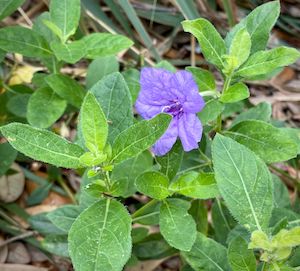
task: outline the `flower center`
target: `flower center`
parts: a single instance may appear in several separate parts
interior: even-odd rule
[[[174,116],[178,116],[177,115],[182,113],[183,111],[183,109],[181,104],[178,100],[174,100],[169,102],[171,102],[171,104],[169,105],[164,107],[163,112],[168,113]]]

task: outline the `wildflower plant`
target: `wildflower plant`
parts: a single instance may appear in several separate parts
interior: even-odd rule
[[[269,78],[297,60],[300,55],[296,49],[283,46],[266,50],[269,34],[277,19],[280,11],[279,1],[269,2],[257,8],[227,33],[224,40],[210,22],[202,18],[182,22],[183,29],[196,37],[207,62],[218,70],[224,80],[222,88],[217,89],[214,75],[208,70],[196,67],[187,67],[185,71],[174,71],[173,67],[164,63],[156,67],[142,67],[140,78],[140,90],[137,96],[128,86],[128,74],[114,73],[107,75],[87,89],[69,77],[60,73],[60,69],[67,63],[74,63],[83,58],[90,59],[112,55],[130,47],[133,43],[124,36],[98,33],[75,40],[70,39],[77,29],[80,15],[80,0],[61,1],[51,0],[50,13],[44,13],[35,21],[32,30],[17,26],[2,28],[0,32],[0,49],[6,52],[13,52],[37,59],[44,63],[50,74],[42,78],[40,85],[30,97],[28,102],[27,123],[13,122],[0,127],[0,131],[13,148],[30,158],[63,168],[76,170],[78,174],[84,170],[77,205],[67,205],[50,212],[42,219],[52,226],[42,242],[44,249],[71,258],[76,271],[122,271],[125,265],[134,265],[137,260],[156,259],[180,254],[183,270],[229,271],[258,270],[295,270],[299,263],[300,228],[299,223],[299,213],[290,204],[286,188],[268,168],[274,163],[294,159],[300,152],[299,133],[295,129],[273,126],[270,116],[270,104],[263,103],[232,117],[232,126],[224,125],[225,111],[230,112],[232,106],[249,97],[249,91],[245,81]],[[48,129],[64,112],[67,106],[79,112],[76,142],[70,142]],[[126,199],[137,192],[147,196],[152,200],[129,212]],[[32,217],[29,222],[33,228],[38,229],[40,217]],[[150,225],[159,225],[159,233],[148,233]],[[133,108],[140,115],[135,118]],[[212,220],[208,219],[208,207]]]

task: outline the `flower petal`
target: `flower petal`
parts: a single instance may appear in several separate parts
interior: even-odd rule
[[[202,125],[199,119],[196,114],[189,113],[185,113],[179,118],[178,123],[178,134],[182,143],[184,151],[189,151],[193,149],[197,149],[198,147],[198,142],[200,142],[202,135]]]
[[[162,113],[165,107],[164,105],[153,105],[146,103],[145,103],[138,99],[136,102],[135,107],[137,112],[145,119],[150,119],[157,115],[157,114]]]
[[[147,68],[142,68],[141,72],[140,81],[141,89],[135,106],[138,113],[145,119],[149,119],[162,112],[165,107],[170,104],[170,100],[173,100],[174,98],[169,90],[170,80],[173,75],[174,74],[163,69],[153,68]]]
[[[153,68],[143,68],[141,71],[140,82],[141,88],[140,95],[139,99],[146,101],[153,105],[166,105],[170,100],[174,98],[169,90],[170,86],[170,80],[173,75],[173,73],[163,69]]]
[[[184,112],[191,113],[195,113],[199,112],[203,108],[205,103],[203,99],[199,93],[197,84],[196,84],[191,73],[187,71],[179,71],[172,75],[171,83],[172,87],[171,89],[174,94],[176,89],[177,96],[182,104],[183,104],[183,108]]]
[[[192,93],[192,94],[186,97],[186,101],[183,104],[183,111],[187,113],[196,113],[200,112],[203,108],[205,104],[205,102],[200,94],[201,93]]]
[[[157,141],[153,147],[153,151],[157,156],[161,156],[165,154],[170,151],[172,147],[175,143],[178,136],[177,117],[173,118],[167,130],[163,136]]]

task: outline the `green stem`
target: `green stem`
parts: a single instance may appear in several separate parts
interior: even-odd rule
[[[219,93],[218,92],[214,90],[209,90],[211,91],[206,91],[200,92],[200,93],[202,97],[209,96],[218,97]]]
[[[232,27],[235,25],[235,21],[234,14],[233,10],[232,1],[228,0],[222,0],[225,12],[226,12],[229,26]]]
[[[179,176],[180,175],[191,170],[199,169],[207,166],[211,166],[213,164],[210,162],[206,162],[208,163],[201,164],[196,166],[190,167],[184,170],[178,172]]]
[[[198,150],[200,154],[204,159],[205,161],[211,163],[211,159],[204,153],[202,151],[199,147]]]
[[[77,205],[77,201],[71,190],[69,188],[61,177],[60,175],[57,179],[57,181],[69,197],[75,205],[76,203]]]
[[[219,114],[216,121],[216,127],[215,131],[218,133],[220,133],[222,130],[222,114]]]
[[[144,215],[134,218],[132,218],[132,222],[135,222],[140,220],[143,219],[153,216],[159,214],[159,212],[155,212],[151,213]]]
[[[146,209],[151,207],[155,205],[158,201],[159,200],[153,199],[139,209],[132,214],[132,218],[136,218],[142,215],[143,213]]]
[[[224,86],[222,92],[223,94],[229,87],[231,82],[232,76],[230,73],[226,78],[225,81]]]
[[[216,121],[216,126],[215,131],[219,133],[222,131],[222,114],[219,114]],[[230,86],[230,85],[232,77],[232,73],[230,73],[226,78],[224,84],[222,92],[223,94]]]
[[[104,177],[105,184],[108,190],[110,190],[111,186],[110,178],[109,173],[107,170],[105,173],[105,179]]]
[[[4,210],[0,209],[0,216],[6,220],[6,221],[10,223],[16,227],[19,227],[17,228],[21,229],[20,225],[17,223],[19,222],[17,222],[3,211]]]
[[[266,262],[263,262],[262,269],[260,270],[265,271],[267,266],[266,267]]]

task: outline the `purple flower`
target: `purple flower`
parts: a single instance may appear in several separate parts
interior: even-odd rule
[[[163,69],[157,68],[143,68],[141,72],[140,82],[141,88],[136,104],[136,111],[145,119],[150,119],[162,112],[170,114],[173,118],[165,134],[157,141],[153,147],[154,153],[159,156],[166,154],[172,147],[179,136],[184,150],[187,151],[198,148],[198,143],[201,139],[202,133],[202,125],[196,113],[202,110],[205,103],[198,91],[198,87],[193,79],[192,74],[186,71],[180,71],[173,73]]]

